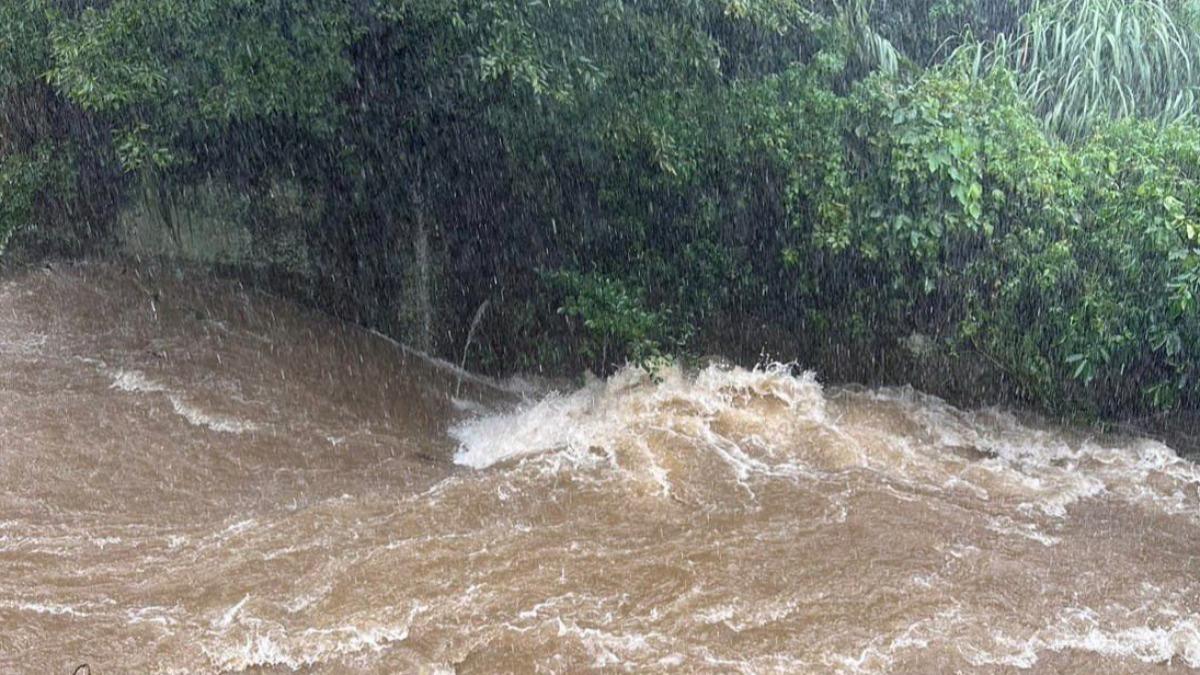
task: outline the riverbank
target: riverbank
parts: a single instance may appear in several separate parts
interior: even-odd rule
[[[960,408],[977,409],[999,406],[1021,411],[1032,418],[1054,419],[1061,423],[1089,426],[1100,432],[1118,432],[1157,439],[1189,458],[1200,459],[1200,412],[1180,410],[1155,415],[1093,420],[1085,416],[1045,417],[1045,412],[1013,396],[1013,384],[984,357],[967,353],[953,354],[939,347],[932,339],[916,334],[895,344],[890,350],[861,357],[836,346],[807,353],[792,352],[799,341],[765,326],[746,328],[752,333],[723,338],[733,351],[727,354],[716,353],[707,361],[730,362],[749,368],[765,360],[795,363],[797,368],[816,372],[821,382],[829,386],[904,387],[938,397]],[[31,269],[100,264],[116,266],[134,275],[145,275],[148,283],[174,277],[203,278],[211,274],[303,305],[334,320],[347,320],[330,312],[321,300],[330,292],[315,287],[311,278],[271,265],[215,264],[160,255],[144,257],[115,251],[90,261],[58,257],[40,258],[32,252],[17,250],[0,259],[0,278],[11,278]],[[583,380],[582,372],[524,371],[492,367],[482,372],[489,377],[529,376],[564,387]],[[454,364],[460,361],[463,351],[450,348],[430,354]],[[469,370],[478,366],[469,350],[466,364]]]

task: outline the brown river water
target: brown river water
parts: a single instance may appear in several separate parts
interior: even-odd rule
[[[576,389],[476,378],[421,358],[369,333],[228,282],[175,273],[152,278],[115,265],[91,264],[22,272],[0,284],[0,673],[68,673],[86,662],[94,673],[311,672],[315,673],[668,672],[824,673],[1039,672],[1086,673],[1186,672],[1200,667],[1200,470],[1160,442],[1049,426],[1002,410],[963,411],[909,389],[832,388],[786,366],[665,371],[657,382],[632,369]]]

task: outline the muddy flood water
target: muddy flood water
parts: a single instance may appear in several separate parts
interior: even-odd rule
[[[780,366],[667,370],[657,382],[632,369],[574,390],[463,377],[363,331],[231,283],[172,273],[152,278],[115,265],[93,264],[9,274],[0,287],[0,673],[67,673],[86,662],[94,673],[310,672],[314,673],[671,672],[821,673],[1042,672],[1186,672],[1200,667],[1200,469],[1159,442],[1042,425],[1002,410],[963,411],[909,389],[823,388],[816,376]]]

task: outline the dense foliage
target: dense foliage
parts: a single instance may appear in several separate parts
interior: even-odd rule
[[[1195,119],[1200,9],[1186,0],[690,0],[564,0],[556,2],[476,0],[15,0],[0,7],[0,246],[15,231],[27,247],[78,252],[119,240],[116,222],[134,203],[154,204],[173,241],[184,240],[174,203],[197,186],[218,182],[247,200],[243,217],[257,239],[298,241],[288,267],[315,303],[429,349],[456,352],[479,305],[490,300],[475,367],[606,370],[625,361],[713,351],[753,359],[763,350],[821,368],[853,359],[846,377],[888,378],[885,356],[915,334],[943,353],[985,361],[1015,395],[1050,409],[1110,416],[1196,404],[1200,212],[1200,126]]]

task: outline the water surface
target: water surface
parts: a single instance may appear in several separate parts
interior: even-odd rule
[[[634,370],[559,393],[510,381],[498,389],[417,357],[375,336],[226,282],[185,275],[151,278],[116,265],[92,265],[30,271],[0,284],[0,672],[66,673],[86,661],[94,673],[315,672],[898,672],[1177,672],[1200,667],[1200,470],[1158,442],[1044,425],[1001,410],[963,411],[912,390],[829,388],[790,368],[667,370],[657,382]]]

